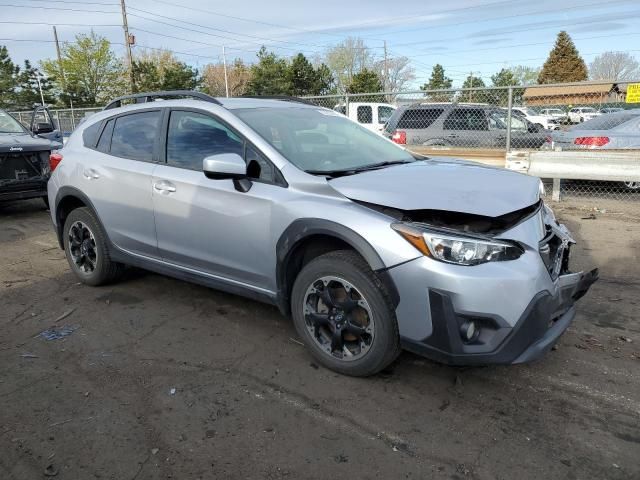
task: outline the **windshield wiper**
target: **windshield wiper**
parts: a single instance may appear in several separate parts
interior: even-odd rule
[[[316,175],[323,175],[335,177],[351,175],[367,171],[379,169],[394,165],[401,164],[412,163],[418,160],[396,160],[394,161],[386,161],[347,169],[328,171],[330,170],[305,170],[305,172]]]

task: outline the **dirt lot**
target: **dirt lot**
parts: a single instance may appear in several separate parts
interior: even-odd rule
[[[0,207],[0,478],[5,479],[38,479],[57,472],[56,479],[338,478],[613,479],[640,479],[640,266],[640,207],[614,204],[588,221],[589,212],[579,204],[564,204],[556,210],[580,241],[573,258],[575,267],[600,266],[602,278],[580,304],[575,323],[562,338],[558,348],[537,364],[517,367],[449,368],[406,353],[386,372],[368,380],[342,377],[315,365],[297,339],[291,324],[272,307],[134,269],[117,285],[95,289],[77,283],[55,241],[47,214],[36,201]],[[53,325],[77,327],[64,339],[47,340],[37,335]]]

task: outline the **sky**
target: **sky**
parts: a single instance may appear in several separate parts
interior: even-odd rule
[[[599,1],[595,0],[480,0],[450,0],[446,2],[429,0],[405,0],[401,2],[334,0],[315,1],[303,0],[237,0],[230,2],[187,0],[126,0],[129,28],[136,37],[134,52],[149,48],[164,48],[174,51],[181,60],[200,69],[208,63],[221,61],[224,44],[228,62],[238,57],[249,63],[255,62],[257,50],[263,45],[281,56],[293,56],[300,51],[311,58],[318,57],[348,36],[362,37],[375,56],[382,59],[386,40],[389,56],[407,56],[411,61],[417,77],[412,86],[417,87],[427,81],[434,64],[441,63],[456,87],[472,72],[489,84],[491,75],[503,68],[518,65],[538,67],[544,62],[560,30],[568,31],[587,64],[604,51],[624,51],[640,59],[640,3],[636,0]],[[0,45],[6,45],[14,62],[22,63],[25,58],[36,64],[43,59],[56,57],[52,26],[56,24],[60,41],[73,41],[75,35],[93,30],[113,42],[114,52],[124,56],[124,38],[119,0],[97,0],[93,2],[62,0],[0,0]]]

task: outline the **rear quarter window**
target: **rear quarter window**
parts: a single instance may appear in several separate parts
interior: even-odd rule
[[[97,122],[84,129],[82,136],[83,138],[83,143],[85,147],[90,148],[95,148],[97,140],[98,140],[98,136],[102,122]]]

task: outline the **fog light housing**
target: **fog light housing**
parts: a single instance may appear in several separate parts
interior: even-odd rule
[[[478,327],[474,321],[465,321],[460,327],[460,334],[464,343],[470,343],[476,340],[480,333]]]

